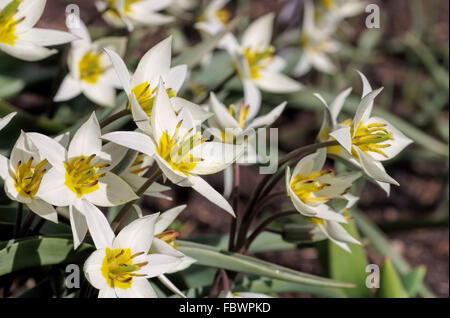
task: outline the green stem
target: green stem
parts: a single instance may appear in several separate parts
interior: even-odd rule
[[[246,235],[251,224],[253,218],[255,214],[254,211],[257,201],[261,196],[267,184],[275,185],[281,178],[283,174],[278,171],[286,164],[302,155],[310,153],[322,148],[327,147],[334,146],[340,144],[336,141],[327,141],[306,146],[296,149],[292,151],[283,157],[278,163],[277,174],[273,175],[266,175],[263,179],[258,185],[251,197],[247,206],[246,210],[243,215],[241,225],[239,231],[236,245],[235,250],[239,249],[245,245],[245,241]],[[271,182],[272,178],[274,178],[275,182]]]
[[[18,208],[16,222],[13,238],[17,238],[20,231],[21,226],[22,222],[23,212],[23,203],[18,202]]]
[[[124,109],[124,110],[118,112],[110,116],[101,122],[100,125],[101,128],[104,128],[113,122],[129,114],[129,110],[128,109]]]
[[[138,201],[140,199],[136,199],[138,200],[131,201],[124,205],[119,212],[112,222],[111,226],[114,231],[118,231],[120,228],[120,226],[124,221],[128,214],[128,212],[132,205]],[[136,192],[136,195],[140,198],[151,185],[162,175],[162,171],[158,168],[147,180]]]
[[[237,219],[239,216],[238,209],[239,201],[239,197],[240,171],[238,163],[234,163],[233,166],[234,173],[233,174],[233,180],[234,184],[233,189],[233,209],[235,213],[236,217],[232,218],[231,224],[230,228],[229,243],[228,247],[230,251],[234,248],[235,238],[237,223]]]

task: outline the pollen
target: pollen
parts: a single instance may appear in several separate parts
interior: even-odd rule
[[[306,204],[314,206],[327,202],[331,199],[328,197],[322,197],[317,195],[317,192],[330,185],[321,181],[321,177],[327,175],[334,175],[334,170],[325,170],[317,172],[313,173],[307,176],[302,176],[301,174],[297,174],[292,181],[290,185],[292,190],[299,199]]]
[[[88,157],[82,156],[72,159],[69,163],[65,163],[66,174],[65,175],[65,185],[80,198],[84,195],[91,193],[99,189],[99,180],[106,175],[105,173],[101,173],[100,170],[109,166],[108,164],[103,164],[93,165],[92,162],[96,155],[92,155]]]
[[[144,162],[145,162],[144,159],[145,155],[141,153],[139,153],[134,161],[131,166],[132,171],[131,169],[130,173],[138,175],[143,174],[148,171],[151,167],[151,165],[147,165],[143,166]]]
[[[30,157],[27,163],[19,162],[16,168],[16,172],[14,178],[14,182],[15,188],[20,195],[32,199],[36,194],[39,189],[42,179],[47,170],[43,168],[47,165],[48,161],[44,160],[33,166],[34,157]]]
[[[137,253],[132,255],[131,253],[131,249],[112,249],[106,248],[106,253],[102,263],[101,270],[102,275],[106,279],[108,286],[112,288],[116,287],[122,289],[127,289],[131,287],[134,277],[142,277],[146,276],[145,274],[135,273],[138,271],[149,262],[133,263],[133,259],[136,257],[144,254],[144,252]]]
[[[147,81],[135,86],[132,90],[132,92],[135,96],[140,106],[151,120],[151,115],[156,95],[157,87],[150,89],[150,85]],[[176,96],[176,91],[169,88],[166,91],[170,99],[171,98]],[[128,106],[131,108],[131,105]]]
[[[106,70],[101,64],[101,54],[97,54],[91,51],[89,51],[82,57],[79,63],[79,67],[80,79],[90,84],[96,84],[100,78]]]
[[[254,51],[249,48],[244,50],[244,55],[246,59],[249,66],[250,74],[251,78],[256,79],[260,78],[260,72],[266,68],[270,63],[273,59],[275,49],[273,46],[269,46],[268,48],[260,52]]]
[[[169,136],[166,132],[163,132],[158,144],[157,152],[173,169],[182,173],[188,175],[202,159],[194,157],[191,153],[192,150],[206,141],[200,132],[196,132],[192,134],[192,129],[186,132],[184,136],[180,137],[179,133],[182,121],[180,121],[175,130],[173,136]]]
[[[14,15],[16,14],[21,1],[17,0],[12,1],[5,7],[0,11],[0,43],[13,46],[18,38],[19,37],[15,34],[16,30],[16,25],[23,21],[24,17],[18,20],[14,20]]]
[[[387,158],[386,153],[381,150],[392,146],[387,141],[393,140],[392,133],[388,132],[385,124],[379,123],[374,123],[364,126],[360,123],[357,128],[352,139],[352,144],[360,149],[366,153],[373,152],[381,155]],[[356,152],[352,149],[352,154],[355,158],[358,156]],[[354,129],[352,126],[352,130]]]
[[[178,246],[174,243],[179,234],[179,233],[173,230],[169,230],[161,233],[157,235],[154,236],[175,248]]]

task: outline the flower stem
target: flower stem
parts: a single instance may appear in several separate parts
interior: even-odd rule
[[[322,148],[338,145],[338,141],[328,141],[309,145],[296,149],[285,155],[278,163],[277,173],[274,175],[266,175],[256,188],[251,197],[242,218],[237,240],[234,250],[238,250],[245,246],[246,236],[252,222],[252,220],[255,215],[254,211],[257,201],[261,196],[262,193],[269,193],[264,190],[268,184],[270,184],[269,190],[281,179],[283,175],[282,170],[283,166],[302,155],[310,153]]]
[[[32,224],[35,218],[36,214],[32,212],[31,211],[29,215],[27,218],[24,222],[23,226],[21,228],[18,234],[18,237],[21,237],[26,235]]]
[[[274,221],[279,218],[296,214],[298,214],[298,211],[294,210],[291,211],[281,212],[273,215],[269,217],[264,221],[260,223],[253,232],[248,238],[246,242],[246,244],[243,251],[241,251],[245,253],[248,249],[253,241],[255,240],[257,236],[265,230],[267,226],[271,224]]]
[[[124,205],[119,212],[112,222],[111,226],[114,231],[118,231],[120,228],[120,226],[128,215],[128,212],[132,205],[138,201],[140,199],[136,199],[138,200],[131,201]],[[140,198],[145,192],[162,174],[162,173],[161,169],[157,168],[157,169],[147,180],[136,192],[136,195]]]
[[[108,117],[101,122],[100,125],[101,128],[104,128],[113,122],[129,114],[129,110],[128,109],[124,109],[124,110],[118,112]]]
[[[233,190],[233,205],[233,209],[235,213],[236,217],[232,218],[230,229],[229,238],[229,243],[228,248],[230,251],[234,248],[235,238],[237,223],[237,219],[239,216],[239,206],[238,208],[239,202],[239,193],[240,175],[240,171],[238,163],[234,163],[233,166],[233,172],[234,170],[233,177],[233,183],[234,181]]]
[[[16,224],[15,226],[13,238],[17,238],[20,231],[21,226],[22,222],[23,212],[23,203],[18,202],[18,209],[17,213]]]

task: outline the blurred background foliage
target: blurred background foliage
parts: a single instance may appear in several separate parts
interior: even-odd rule
[[[279,128],[279,146],[282,153],[313,142],[322,119],[322,107],[311,93],[320,92],[329,102],[343,89],[352,86],[353,92],[344,107],[344,114],[350,117],[357,108],[361,87],[355,69],[362,71],[369,79],[373,87],[384,86],[384,91],[377,100],[375,114],[388,120],[416,142],[385,166],[390,173],[402,186],[393,188],[389,198],[374,185],[364,181],[359,203],[352,212],[353,220],[348,226],[349,231],[361,236],[363,247],[353,246],[351,256],[329,243],[311,244],[294,239],[282,240],[278,234],[264,233],[252,245],[250,252],[263,259],[298,270],[357,284],[356,289],[335,289],[302,285],[265,277],[243,276],[238,281],[238,289],[297,297],[321,296],[340,297],[351,296],[364,297],[372,294],[364,285],[366,264],[372,263],[383,266],[381,282],[389,281],[389,290],[378,290],[377,296],[384,297],[449,295],[448,169],[449,141],[448,101],[449,97],[449,2],[442,0],[410,0],[372,1],[381,7],[381,29],[365,28],[365,14],[346,20],[335,36],[344,46],[333,58],[340,71],[332,76],[312,72],[298,79],[307,87],[302,92],[288,95],[264,94],[262,113],[286,99],[289,107],[275,126]],[[68,102],[54,104],[51,99],[66,72],[65,59],[68,47],[62,47],[58,55],[37,63],[26,63],[0,53],[0,117],[14,110],[20,114],[0,135],[0,153],[7,154],[22,129],[55,135],[68,130],[74,131],[94,108],[100,118],[104,118],[116,110],[98,108],[82,96]],[[191,21],[198,14],[197,9],[190,16],[180,16],[176,23],[155,30],[139,29],[130,35],[123,31],[110,29],[98,18],[90,28],[93,38],[108,34],[127,35],[130,41],[126,58],[131,70],[144,52],[170,33],[174,39],[174,64],[188,63],[192,68],[190,80],[181,95],[198,102],[233,72],[231,61],[225,52],[216,52],[208,66],[200,68],[199,63],[209,44],[197,46],[201,40]],[[214,206],[183,188],[172,189],[173,202],[144,198],[142,205],[145,212],[164,210],[176,204],[188,202],[187,212],[183,212],[176,227],[184,238],[225,248],[229,223]],[[236,15],[246,13],[235,22],[237,34],[253,19],[271,11],[276,13],[275,42],[279,51],[289,61],[286,70],[291,70],[299,58],[298,43],[285,35],[299,27],[301,0],[237,0],[226,7]],[[64,268],[60,259],[52,260],[46,266],[35,268],[25,266],[15,273],[1,278],[2,285],[12,285],[16,295],[28,296],[45,295],[71,296],[70,292],[63,290]],[[38,26],[64,29],[65,6],[72,2],[80,5],[82,18],[87,21],[96,16],[93,1],[48,0],[46,10]],[[187,290],[189,296],[207,295],[206,289],[214,275],[214,270],[195,265],[171,278]],[[15,218],[9,200],[0,191],[0,241],[7,239]],[[255,167],[242,167],[241,204],[245,204],[253,186],[260,178]],[[220,95],[231,103],[242,96],[240,81],[234,79],[225,86]],[[39,232],[66,237],[71,231],[62,224],[57,226],[46,224]],[[108,130],[133,126],[127,117],[109,126]],[[277,201],[267,205],[267,214],[283,206],[286,202]],[[207,178],[220,190],[222,175]],[[274,225],[288,237],[291,229],[281,223]],[[182,241],[179,248],[187,250],[192,247]],[[68,263],[71,255],[64,255],[63,263]],[[123,94],[118,97],[117,106],[124,100]]]

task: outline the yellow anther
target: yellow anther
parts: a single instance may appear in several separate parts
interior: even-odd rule
[[[30,157],[24,165],[21,161],[18,162],[14,178],[14,183],[16,190],[21,196],[29,198],[33,198],[36,194],[40,186],[43,177],[47,170],[42,168],[47,165],[48,161],[46,159],[40,162],[35,166],[33,166],[34,157]]]
[[[79,72],[80,76],[80,79],[90,84],[96,84],[99,80],[100,76],[104,74],[107,69],[101,65],[101,53],[96,53],[89,51],[82,57],[78,65]]]

